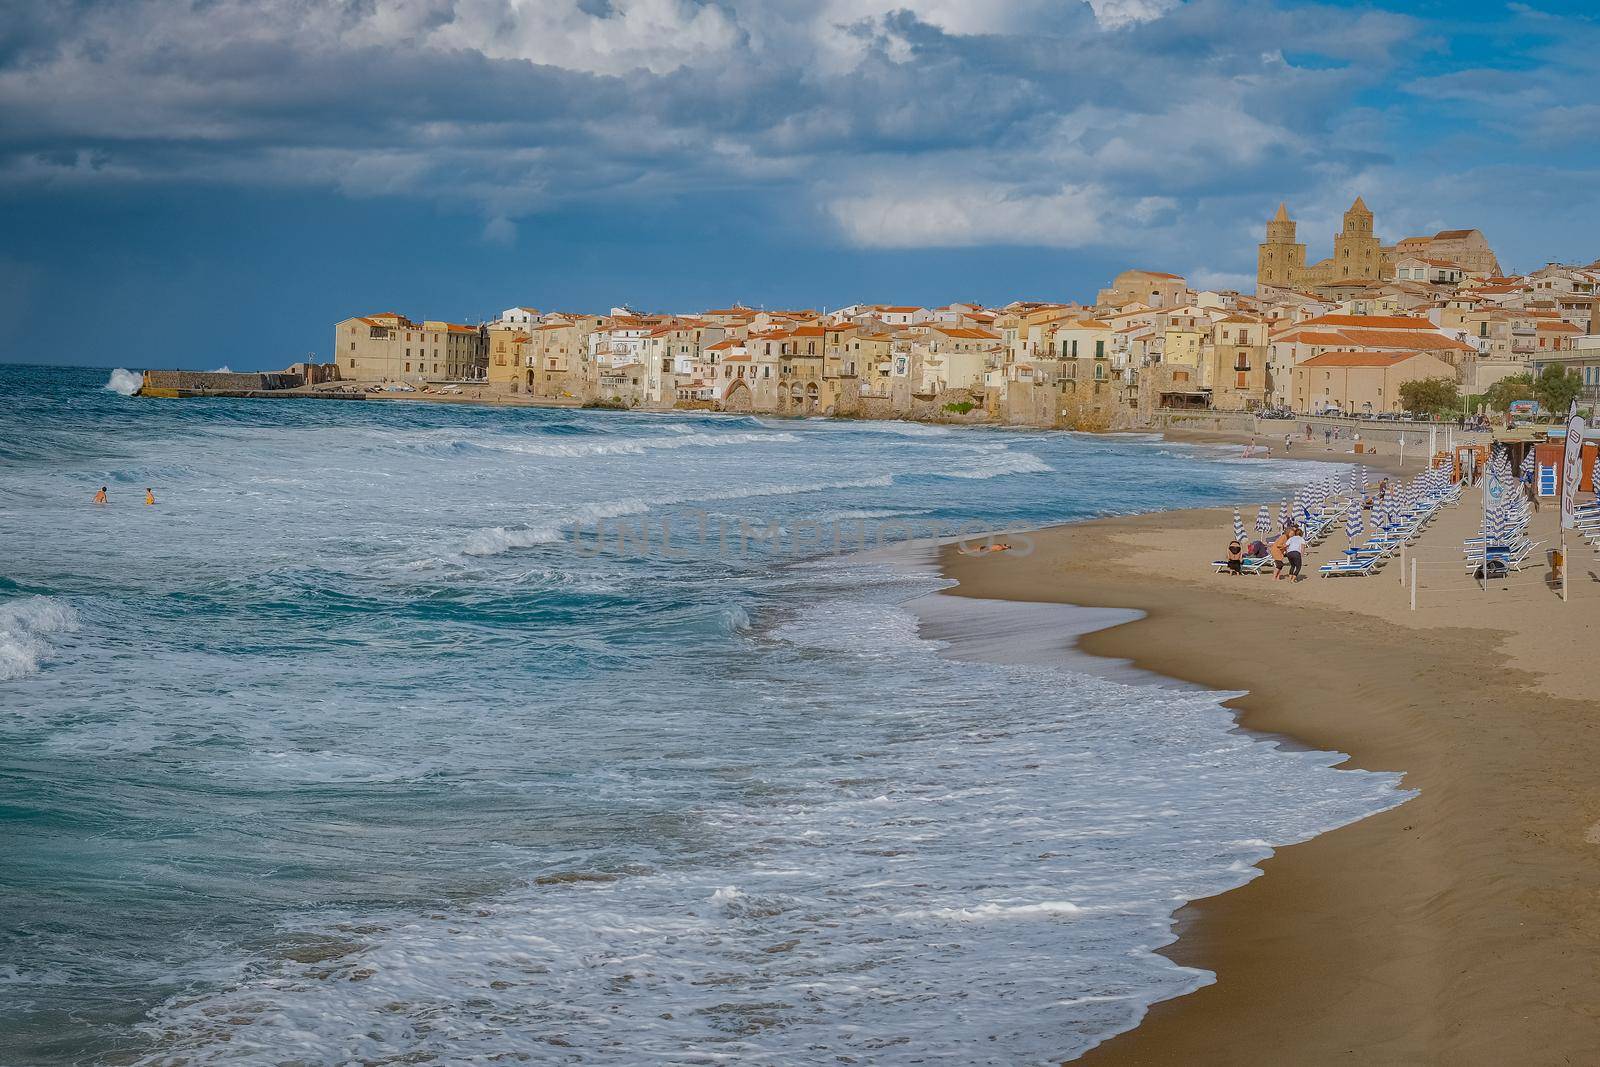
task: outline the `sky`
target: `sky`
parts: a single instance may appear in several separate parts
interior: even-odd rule
[[[641,310],[681,312],[726,305],[827,308],[860,301],[924,304],[1088,299],[1127,266],[1180,272],[1201,286],[1252,288],[1256,242],[1279,201],[1287,201],[1313,259],[1327,255],[1343,209],[1362,194],[1386,240],[1463,226],[1483,229],[1507,270],[1599,258],[1600,22],[1590,4],[1220,0],[9,0],[0,44],[0,361],[143,367],[271,368],[328,351],[338,319],[382,311],[476,323],[514,305],[592,313],[624,302]]]

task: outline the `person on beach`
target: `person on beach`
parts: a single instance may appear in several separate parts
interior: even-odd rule
[[[95,495],[92,502],[97,505],[103,505],[107,504],[107,486],[102,486]]]
[[[1380,502],[1386,500],[1387,490],[1387,477],[1380,479],[1380,481],[1377,492],[1377,498]]]
[[[1284,529],[1269,547],[1269,552],[1274,562],[1275,575],[1273,580],[1281,580],[1283,576],[1283,570],[1286,563],[1286,553],[1292,525]]]
[[[1301,571],[1303,556],[1307,546],[1299,526],[1291,526],[1285,545],[1285,556],[1288,563],[1289,575],[1292,582],[1301,580]]]
[[[1259,559],[1268,555],[1268,548],[1265,542],[1257,538],[1251,542],[1248,548],[1248,553],[1250,557]]]
[[[1292,447],[1292,435],[1286,434],[1284,438],[1284,447],[1285,455],[1289,453]]]
[[[1331,445],[1333,433],[1332,429],[1325,428],[1324,435],[1325,446]]]
[[[1239,541],[1235,539],[1229,542],[1226,555],[1227,568],[1233,575],[1242,575],[1243,547]]]
[[[155,499],[153,495],[153,489],[147,486],[145,504],[148,506],[155,504]]]

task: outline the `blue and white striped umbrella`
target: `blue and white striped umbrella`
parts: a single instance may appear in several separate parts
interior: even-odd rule
[[[1280,503],[1278,514],[1278,521],[1277,526],[1279,530],[1287,529],[1289,519],[1289,503],[1287,498],[1283,498]]]
[[[1241,542],[1245,540],[1245,529],[1241,519],[1240,509],[1236,507],[1233,512],[1233,525],[1234,537]]]
[[[1264,503],[1259,506],[1254,525],[1256,532],[1265,534],[1272,530],[1272,524],[1269,506]]]
[[[1350,507],[1346,518],[1345,531],[1352,544],[1361,537],[1364,525],[1363,510],[1358,503]]]

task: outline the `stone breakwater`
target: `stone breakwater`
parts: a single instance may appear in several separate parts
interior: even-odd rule
[[[285,371],[269,372],[196,371],[180,370],[150,370],[145,372],[139,394],[145,396],[172,398],[208,396],[253,396],[301,389],[331,379],[323,372],[324,365],[302,365]]]

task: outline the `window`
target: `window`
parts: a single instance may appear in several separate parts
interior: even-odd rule
[[[356,347],[356,343],[352,340],[350,343],[350,350],[355,352]]]

